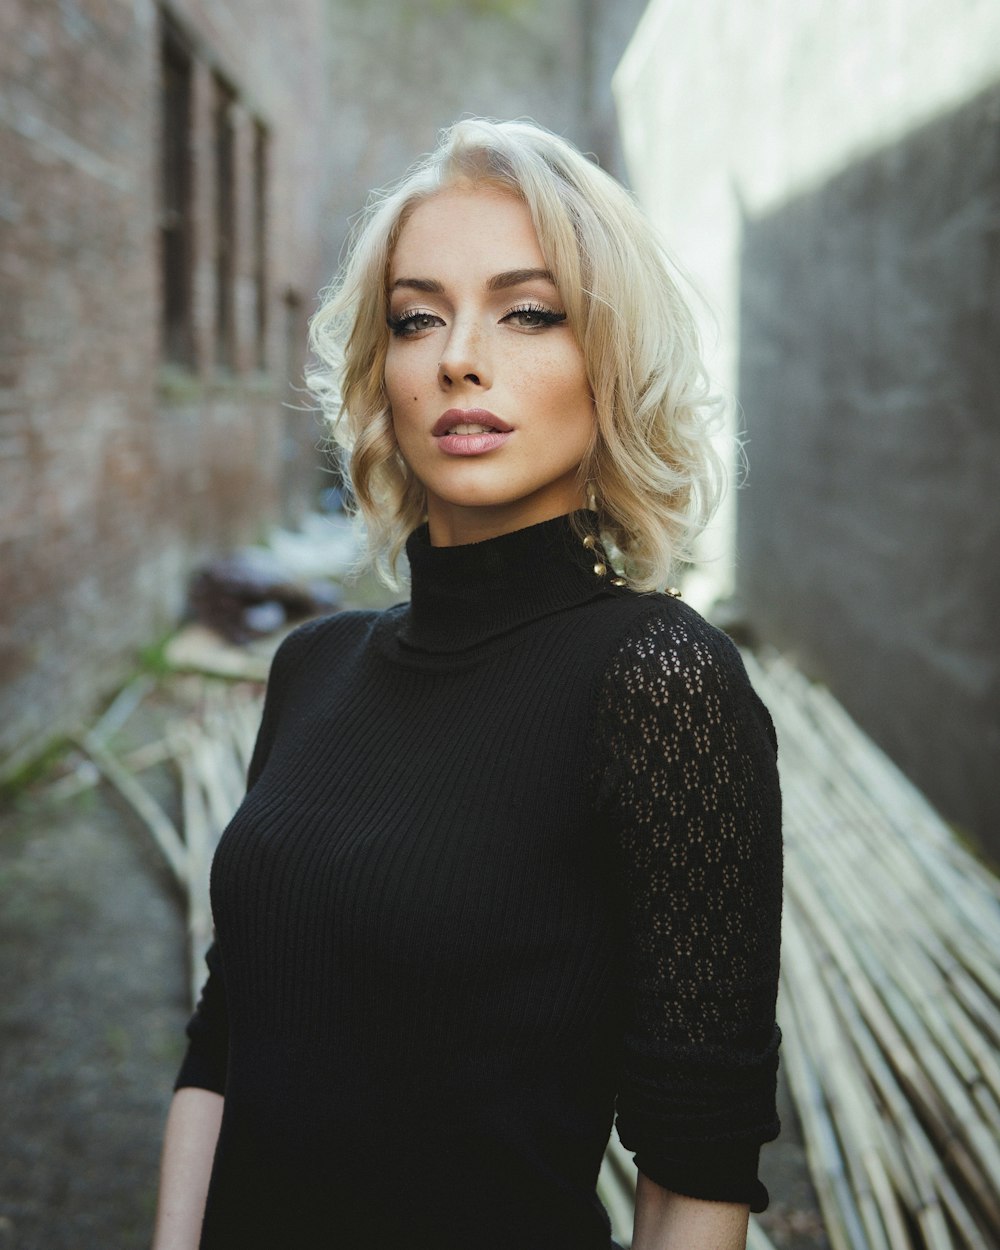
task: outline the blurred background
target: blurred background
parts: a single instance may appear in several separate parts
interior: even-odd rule
[[[0,886],[6,886],[1,994],[15,1007],[4,1025],[16,1063],[3,1088],[34,1091],[6,1132],[24,1134],[38,1107],[74,1103],[78,1119],[12,1153],[0,1208],[0,1247],[144,1245],[164,1088],[149,1088],[149,1060],[171,1073],[186,996],[183,967],[165,989],[162,970],[179,940],[171,904],[155,880],[98,909],[122,874],[160,871],[114,829],[97,827],[78,803],[74,838],[40,826],[26,795],[59,745],[128,682],[185,613],[191,575],[214,558],[336,505],[336,479],[320,448],[324,433],[302,390],[307,321],[369,191],[394,179],[462,114],[531,118],[571,139],[631,187],[707,300],[703,331],[716,379],[733,398],[731,425],[743,435],[749,472],[706,540],[707,566],[690,584],[691,599],[827,686],[971,847],[1000,859],[1000,77],[1000,5],[987,0],[485,0],[169,0],[6,0],[0,22],[0,771],[10,799],[0,825]],[[66,1211],[94,1211],[64,1160],[89,1153],[84,1122],[103,1107],[120,1174],[97,1222],[66,1232]],[[104,935],[88,969],[115,990],[102,1008],[102,1050],[79,1052],[79,1015],[94,1003],[87,984],[68,969],[66,927]],[[29,1041],[76,1065],[76,1081],[41,1062],[28,1072]],[[147,933],[138,966],[123,970],[119,951],[139,927]],[[120,1107],[103,1105],[109,1069],[125,1091]],[[89,882],[84,903],[65,882]]]

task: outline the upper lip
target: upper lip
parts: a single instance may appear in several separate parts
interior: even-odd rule
[[[445,412],[437,421],[432,430],[433,436],[440,437],[445,435],[458,424],[475,424],[487,427],[498,432],[511,432],[513,428],[490,411],[478,408],[466,409],[453,408]]]

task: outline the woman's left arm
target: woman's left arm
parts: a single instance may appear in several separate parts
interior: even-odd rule
[[[778,1133],[775,1097],[778,1033],[775,1021],[781,905],[781,832],[775,737],[769,716],[750,686],[738,652],[729,639],[680,602],[650,600],[650,611],[634,622],[605,671],[598,707],[596,775],[601,779],[597,803],[617,847],[622,892],[624,1047],[617,1106],[618,1133],[644,1178],[637,1205],[636,1250],[742,1247],[748,1210],[762,1211],[769,1198],[757,1175],[760,1146]]]
[[[636,1198],[632,1250],[745,1250],[749,1215],[749,1205],[691,1198],[665,1189],[639,1172]]]

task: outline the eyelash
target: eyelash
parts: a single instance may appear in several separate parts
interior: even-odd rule
[[[538,317],[542,326],[551,326],[565,322],[567,314],[553,311],[537,304],[528,303],[511,308],[504,316],[503,321],[512,316],[530,314]]]
[[[539,324],[532,326],[520,327],[526,329],[539,329],[565,322],[566,314],[562,312],[555,312],[540,305],[528,303],[507,309],[500,321],[519,315],[531,315],[539,318]],[[393,335],[402,338],[415,336],[421,330],[429,327],[416,325],[422,318],[435,319],[438,315],[424,311],[416,310],[395,316],[387,316],[387,323]]]

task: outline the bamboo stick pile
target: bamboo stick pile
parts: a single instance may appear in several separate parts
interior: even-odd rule
[[[188,902],[189,953],[192,1001],[196,1001],[205,977],[204,956],[212,940],[213,928],[209,895],[209,876],[212,858],[220,836],[241,801],[246,788],[246,777],[262,709],[261,696],[248,687],[222,688],[209,686],[211,695],[201,716],[174,722],[168,732],[181,782],[182,825],[187,853],[186,893]]]
[[[827,691],[810,684],[780,657],[761,662],[744,656],[753,682],[777,724],[785,810],[786,878],[779,1020],[784,1032],[783,1060],[803,1127],[810,1165],[833,1250],[983,1250],[1000,1245],[1000,890],[997,879],[966,851],[919,793],[862,733]]]
[[[148,743],[120,759],[112,750],[108,741],[154,684],[144,677],[125,687],[99,722],[78,735],[78,742],[103,777],[127,800],[157,845],[187,902],[191,997],[195,1002],[205,977],[203,958],[213,936],[208,887],[210,863],[219,837],[240,802],[262,708],[260,686],[228,685],[195,677],[182,679],[197,688],[196,707],[189,715],[172,718],[161,740]],[[139,775],[147,769],[165,763],[172,767],[179,785],[181,818],[176,824]],[[66,795],[90,782],[89,776],[78,783],[72,776],[61,787]]]

